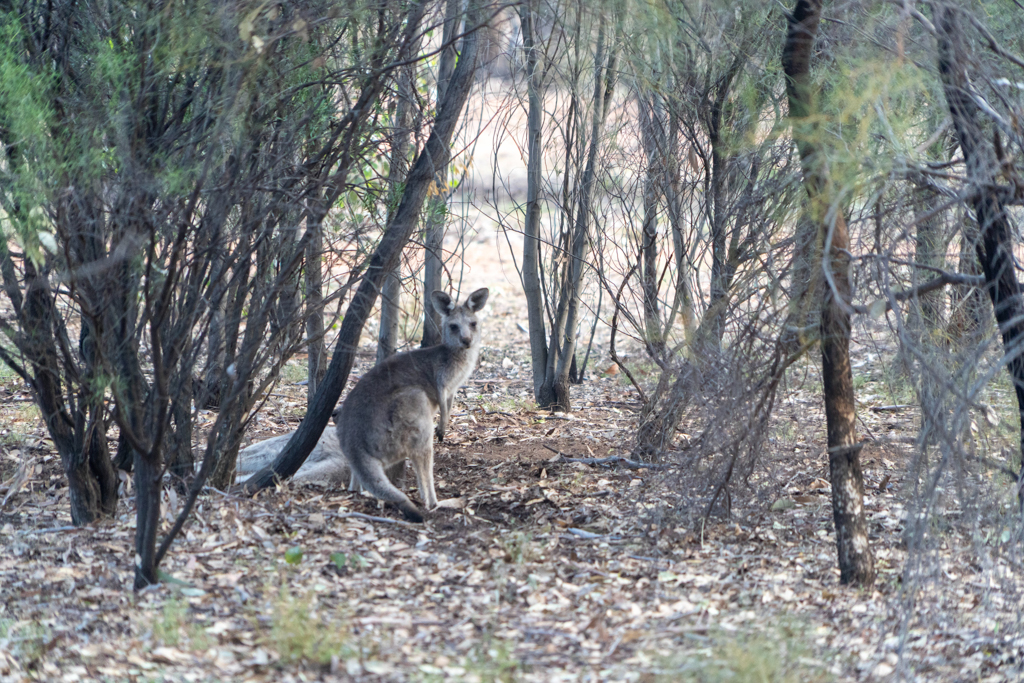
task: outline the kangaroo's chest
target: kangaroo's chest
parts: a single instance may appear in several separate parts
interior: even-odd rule
[[[460,387],[466,383],[476,366],[480,349],[474,348],[457,361],[444,368],[437,384],[441,387],[442,399],[446,400],[457,392]]]

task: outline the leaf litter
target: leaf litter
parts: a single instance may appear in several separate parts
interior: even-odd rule
[[[563,416],[529,408],[528,361],[520,344],[485,354],[482,369],[463,392],[446,441],[436,448],[436,489],[444,503],[422,526],[407,523],[370,497],[313,485],[286,485],[250,499],[218,491],[204,497],[162,567],[165,579],[159,586],[132,593],[133,498],[121,498],[116,519],[85,528],[72,528],[59,461],[22,385],[0,384],[4,431],[0,470],[0,680],[421,680],[425,681],[888,680],[899,673],[911,680],[1020,681],[1024,642],[1020,628],[1021,590],[1005,590],[1015,579],[1008,565],[981,567],[953,536],[935,560],[935,579],[917,585],[912,613],[901,582],[906,559],[904,453],[898,439],[871,445],[864,452],[868,515],[880,578],[869,591],[839,585],[823,442],[820,397],[796,389],[781,402],[776,420],[793,422],[794,430],[750,478],[752,488],[769,481],[772,499],[737,499],[731,514],[688,525],[672,514],[685,495],[668,472],[627,466],[639,403],[617,373],[605,373],[574,389],[575,413]],[[862,427],[870,433],[914,436],[913,407],[893,404],[883,396],[860,396]],[[286,386],[254,422],[254,441],[293,429],[305,396]],[[163,504],[179,504],[169,488]]]

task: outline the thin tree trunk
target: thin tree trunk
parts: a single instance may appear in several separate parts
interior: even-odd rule
[[[978,288],[967,285],[952,286],[950,297],[950,308],[949,321],[946,327],[946,333],[955,349],[962,349],[973,344],[976,337],[988,328],[991,303],[985,300],[985,294]],[[960,231],[961,237],[959,246],[957,272],[973,275],[983,275],[977,253],[977,245],[980,239],[974,219],[964,215]]]
[[[682,317],[684,337],[689,342],[694,332],[695,319],[693,297],[690,288],[690,257],[683,234],[682,200],[677,189],[681,181],[681,165],[678,158],[681,152],[678,142],[679,130],[678,116],[674,105],[669,115],[669,134],[664,146],[667,156],[663,190],[668,208],[667,213],[673,241],[673,254],[676,270],[676,278],[672,312],[666,323],[666,329],[673,329],[676,312]]]
[[[790,111],[810,205],[811,217],[825,236],[824,242],[832,285],[827,287],[821,310],[821,332],[823,382],[833,509],[841,582],[869,586],[874,580],[874,566],[863,505],[863,478],[855,432],[855,404],[849,355],[850,325],[849,305],[851,290],[849,276],[848,237],[846,223],[841,211],[836,211],[834,221],[827,220],[833,199],[826,158],[811,118],[815,111],[816,90],[810,79],[809,66],[822,8],[821,0],[798,0],[789,24],[782,60],[786,76]]]
[[[101,517],[113,514],[116,503],[116,480],[106,448],[105,436],[102,432],[102,422],[95,413],[89,422],[89,430],[84,429],[86,418],[79,410],[69,415],[61,390],[60,373],[55,340],[54,302],[46,275],[39,273],[31,260],[25,259],[26,293],[23,306],[19,312],[26,335],[26,352],[32,373],[32,389],[49,433],[58,451],[68,482],[72,523],[77,526],[89,524]]]
[[[168,471],[174,476],[182,480],[190,478],[194,473],[195,461],[192,450],[192,386],[191,367],[188,376],[182,377],[178,383],[178,390],[173,399],[171,411],[175,426],[169,445]]]
[[[1020,351],[1024,338],[1024,304],[1016,274],[1013,252],[1015,234],[1001,196],[998,176],[1000,168],[995,145],[988,141],[979,118],[979,109],[972,96],[974,88],[968,73],[970,66],[975,63],[965,42],[963,27],[969,24],[958,7],[944,4],[933,5],[939,52],[938,64],[947,103],[964,156],[980,238],[976,243],[976,252],[985,275],[986,287],[1003,341],[1004,350],[1010,358],[1008,367],[1014,386],[1019,410],[1021,463],[1024,468],[1024,354]],[[1024,487],[1019,492],[1024,503]]]
[[[944,269],[946,240],[943,239],[943,213],[927,218],[922,217],[929,211],[937,197],[933,191],[921,186],[915,186],[912,191],[916,227],[915,262],[927,267]],[[944,294],[941,290],[919,296],[917,306],[920,317],[920,331],[929,338],[941,331],[944,317],[943,302]],[[931,275],[935,271],[922,271]]]
[[[388,182],[388,201],[387,224],[391,222],[405,182],[409,166],[408,156],[412,131],[412,116],[415,97],[415,65],[411,64],[402,68],[398,78],[398,99],[395,110],[394,131],[392,135]],[[387,275],[381,294],[381,320],[378,337],[377,364],[395,353],[398,347],[401,288],[401,262]],[[419,51],[417,46],[413,51]]]
[[[136,497],[135,572],[134,588],[138,590],[158,582],[156,571],[156,540],[160,524],[161,484],[163,473],[163,462],[159,456],[162,449],[154,443],[155,453],[145,454],[136,451],[134,461],[134,481]]]
[[[535,41],[536,0],[525,0],[519,8],[527,70],[528,120],[527,198],[524,231],[522,277],[524,292],[527,301],[534,395],[536,401],[540,404],[548,359],[547,335],[544,317],[543,293],[540,276],[540,219],[541,215],[540,194],[543,141],[542,136],[542,104],[543,88],[542,77],[538,70],[538,52]]]
[[[450,142],[471,88],[476,67],[477,35],[475,31],[466,36],[459,60],[428,140],[409,173],[402,198],[393,221],[386,230],[370,259],[370,263],[344,317],[332,359],[320,388],[304,419],[273,465],[254,474],[244,485],[244,490],[250,494],[291,476],[299,469],[318,441],[329,420],[353,365],[360,335],[386,276],[398,264],[403,249],[414,231],[429,188],[435,177],[435,170],[447,164],[450,158]],[[475,3],[471,0],[466,25],[473,26],[478,14]]]
[[[732,82],[745,61],[741,51],[735,57],[717,89],[715,97],[708,114],[707,129],[712,162],[709,181],[706,186],[709,191],[709,221],[711,236],[711,254],[712,258],[709,288],[709,304],[697,331],[697,358],[708,352],[720,355],[725,333],[726,312],[729,302],[729,292],[737,265],[729,248],[729,217],[728,204],[730,163],[734,160],[726,150],[727,143],[722,134],[726,106]],[[734,243],[739,230],[739,218],[737,215],[733,235]]]
[[[307,231],[313,232],[306,246],[305,265],[305,305],[307,313],[305,328],[307,344],[307,406],[314,396],[327,369],[327,353],[325,336],[326,332],[323,317],[323,221],[321,216],[315,216],[311,224],[307,219]]]
[[[647,342],[659,357],[664,353],[664,337],[658,299],[658,202],[660,190],[664,185],[664,155],[659,152],[657,127],[660,121],[656,94],[652,92],[638,98],[641,116],[642,138],[647,166],[644,180],[642,232],[641,237],[641,253],[643,261],[642,281],[644,321]]]
[[[551,402],[541,407],[554,407],[567,412],[571,411],[571,404],[569,376],[577,342],[577,328],[584,269],[590,242],[590,220],[591,203],[597,171],[597,154],[602,126],[608,111],[607,105],[613,87],[614,53],[605,59],[605,29],[603,15],[599,21],[595,59],[594,103],[586,166],[582,175],[570,245],[559,296],[559,313],[554,326],[552,342],[549,353],[557,348],[557,360],[553,364],[549,355],[548,368],[550,373],[544,380],[550,388]],[[546,386],[541,392],[544,396],[547,392]]]
[[[425,217],[424,240],[424,283],[423,300],[424,318],[422,346],[427,347],[441,343],[440,314],[429,302],[432,291],[444,290],[443,273],[443,242],[448,213],[448,198],[447,185],[448,163],[436,169],[435,192],[429,200]],[[462,0],[447,0],[442,42],[445,47],[440,56],[437,81],[437,102],[443,101],[454,71],[457,53],[453,39],[459,24],[459,8]]]

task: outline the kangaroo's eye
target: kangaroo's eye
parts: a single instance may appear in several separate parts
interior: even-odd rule
[[[452,332],[456,332],[456,334],[459,330],[459,328],[457,324],[451,324],[449,327]]]
[[[477,327],[477,323],[474,321],[473,321],[469,323],[471,329],[476,329]]]

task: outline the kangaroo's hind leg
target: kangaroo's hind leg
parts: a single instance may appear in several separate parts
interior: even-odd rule
[[[420,498],[427,509],[433,509],[437,503],[433,478],[433,441],[434,431],[433,418],[435,409],[424,391],[417,389],[410,389],[397,397],[391,425],[393,438],[389,445],[396,455],[401,455],[401,462],[409,458],[416,479]]]
[[[437,498],[434,485],[433,466],[433,449],[432,438],[428,438],[420,451],[411,458],[414,472],[421,498],[426,509],[431,510],[437,506]]]
[[[361,458],[351,458],[350,463],[354,476],[362,487],[379,499],[396,507],[411,521],[419,523],[423,522],[423,515],[407,495],[393,485],[386,475],[383,463],[378,459],[371,457],[363,457]]]

